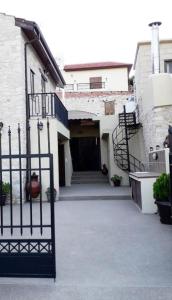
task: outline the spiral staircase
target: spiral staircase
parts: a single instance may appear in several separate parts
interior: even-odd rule
[[[129,148],[129,141],[138,131],[141,126],[138,119],[138,112],[137,110],[133,112],[128,113],[127,114],[126,109],[124,105],[124,112],[119,114],[119,122],[112,134],[113,147],[114,153],[114,159],[118,167],[124,171],[129,172],[144,171],[144,166],[141,161],[131,154],[130,155]]]

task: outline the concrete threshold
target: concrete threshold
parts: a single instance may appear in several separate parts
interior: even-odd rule
[[[76,201],[74,200],[78,201],[91,200],[131,200],[131,196],[129,195],[111,195],[113,196],[108,195],[104,195],[94,196],[96,195],[90,196],[85,196],[79,195],[81,196],[60,196],[59,199],[61,201]]]
[[[81,200],[79,201],[90,200],[131,200],[131,192],[129,187],[125,186],[117,187],[113,187],[111,186],[107,183],[99,184],[101,183],[94,183],[90,184],[74,184],[70,187],[65,187],[60,189],[60,195],[59,200],[70,201],[75,201]]]

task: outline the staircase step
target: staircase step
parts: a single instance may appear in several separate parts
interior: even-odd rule
[[[108,177],[102,174],[101,172],[88,171],[86,172],[74,172],[72,176],[72,184],[80,184],[97,183],[107,183],[108,181]]]
[[[102,184],[103,183],[107,183],[108,181],[109,180],[99,179],[77,179],[79,180],[72,179],[71,183],[74,184],[87,184],[94,183],[98,183]]]

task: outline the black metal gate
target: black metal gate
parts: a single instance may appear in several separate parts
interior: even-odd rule
[[[40,146],[37,154],[21,154],[21,144],[20,127],[18,127],[18,154],[12,154],[11,148],[11,129],[8,130],[8,144],[9,153],[2,155],[2,133],[0,129],[0,229],[1,233],[0,242],[0,277],[41,277],[56,278],[55,257],[55,234],[54,211],[54,197],[53,162],[53,155],[49,153],[43,154],[40,153]],[[31,179],[33,171],[37,174],[39,178],[40,191],[38,196],[34,198],[31,191]],[[46,201],[46,187],[50,196],[50,202]],[[8,192],[7,204],[3,205],[4,198]],[[38,145],[40,145],[40,135],[38,126]]]

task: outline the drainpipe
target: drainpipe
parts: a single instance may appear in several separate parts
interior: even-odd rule
[[[160,58],[159,41],[159,27],[161,24],[161,22],[153,22],[148,25],[152,28],[152,32],[151,49],[151,54],[152,70],[152,74],[156,74],[160,73]]]
[[[25,42],[24,47],[24,54],[25,72],[25,90],[26,108],[26,153],[27,155],[30,154],[30,137],[29,120],[30,115],[29,106],[28,89],[28,78],[27,61],[27,46],[32,44],[36,41],[38,41],[40,40],[40,36],[37,38],[35,38],[28,42]],[[27,156],[26,163],[26,182],[30,181],[29,180],[29,172],[30,164],[30,160]],[[28,199],[28,195],[26,195],[27,201]]]
[[[29,129],[29,119],[30,115],[29,108],[28,89],[28,78],[27,61],[27,46],[32,44],[36,41],[40,41],[40,36],[37,38],[35,38],[28,42],[25,42],[24,47],[24,54],[25,70],[25,91],[26,107],[26,154],[29,154],[30,152],[30,146]]]

